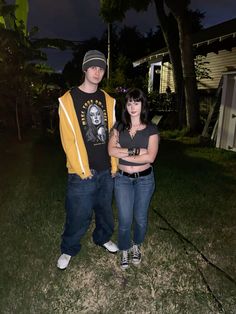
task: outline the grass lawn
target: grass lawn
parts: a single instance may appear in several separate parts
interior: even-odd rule
[[[8,135],[1,133],[0,147],[1,151],[0,160],[1,169],[0,190],[0,252],[1,256],[0,279],[0,313],[48,313],[158,313],[162,314],[189,313],[199,314],[236,313],[236,154],[199,144],[197,139],[172,140],[163,138],[160,145],[160,151],[155,164],[156,184],[156,191],[151,203],[149,215],[149,227],[145,243],[142,248],[143,260],[139,267],[131,267],[126,271],[120,270],[118,256],[109,254],[91,242],[92,224],[82,243],[82,249],[79,255],[73,258],[67,270],[61,271],[56,268],[56,262],[59,255],[60,236],[62,232],[65,217],[64,204],[66,181],[65,159],[59,140],[36,137],[19,142]]]

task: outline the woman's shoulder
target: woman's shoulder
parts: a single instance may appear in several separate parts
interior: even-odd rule
[[[150,135],[157,134],[159,134],[159,131],[157,125],[152,122],[149,122],[147,125],[147,130]]]

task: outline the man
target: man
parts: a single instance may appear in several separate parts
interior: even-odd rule
[[[86,232],[92,220],[93,210],[95,214],[95,228],[93,232],[93,240],[95,244],[100,246],[112,253],[117,253],[118,247],[110,239],[114,230],[114,225],[112,207],[113,180],[112,176],[117,170],[117,162],[115,158],[109,158],[107,147],[108,141],[108,133],[115,121],[115,99],[110,96],[105,92],[99,89],[98,85],[101,81],[104,75],[106,68],[106,58],[102,52],[95,50],[90,50],[85,55],[83,60],[82,69],[84,73],[84,80],[82,84],[65,93],[59,100],[60,133],[63,148],[67,157],[68,178],[65,208],[66,206],[66,220],[61,245],[61,255],[58,260],[57,265],[58,269],[65,269],[68,265],[72,256],[74,256],[80,251],[81,247],[80,241],[82,237]],[[103,120],[103,136],[97,136],[91,139],[91,116],[99,113],[99,122]],[[102,124],[93,122],[92,126],[100,128]],[[96,112],[91,113],[91,107],[96,108]]]

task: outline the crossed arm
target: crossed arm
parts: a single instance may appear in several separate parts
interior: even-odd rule
[[[139,155],[131,156],[129,156],[129,152],[128,148],[121,148],[119,144],[119,134],[117,130],[114,128],[111,132],[109,141],[108,146],[108,151],[110,156],[116,157],[131,162],[144,164],[142,163],[153,163],[155,159],[158,152],[159,142],[159,135],[157,134],[151,135],[149,138],[148,148],[147,149],[141,148],[140,149]]]

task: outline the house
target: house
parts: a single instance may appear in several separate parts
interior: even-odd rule
[[[217,115],[213,122],[213,129],[211,137],[216,143],[216,147],[234,151],[236,152],[236,18],[222,23],[205,29],[193,35],[193,44],[195,56],[195,61],[200,60],[207,69],[210,77],[198,79],[198,88],[200,96],[200,103],[206,107],[209,112],[203,132],[203,135],[208,135],[208,128],[215,111]],[[149,63],[149,80],[148,84],[149,92],[157,89],[160,93],[164,93],[168,90],[175,91],[173,80],[172,66],[169,60],[167,47],[160,50],[134,62],[132,66],[136,67],[145,62]],[[213,98],[217,95],[218,99]]]
[[[217,89],[222,73],[227,71],[236,70],[236,19],[233,19],[216,25],[203,30],[193,35],[193,43],[196,59],[198,59],[201,55],[201,61],[205,62],[210,78],[201,79],[198,84],[198,89],[208,89],[206,90]],[[147,56],[133,62],[134,67],[138,66],[146,62],[149,64],[149,83],[148,81],[149,92],[157,90],[161,93],[165,93],[168,86],[173,91],[175,90],[173,80],[172,67],[168,57],[168,52],[167,48],[163,48]]]
[[[220,105],[218,118],[216,122],[216,147],[236,152],[236,71],[227,72],[222,75],[223,80],[222,89],[222,93]]]

